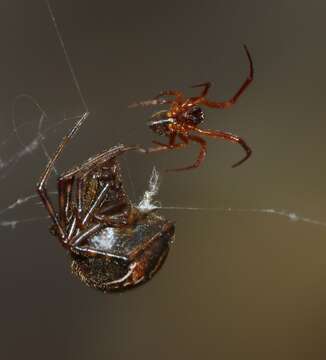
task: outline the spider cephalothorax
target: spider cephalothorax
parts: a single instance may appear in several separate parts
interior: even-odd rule
[[[225,109],[232,106],[253,80],[253,63],[249,52],[246,46],[244,48],[250,64],[249,75],[235,95],[229,100],[222,102],[209,101],[206,97],[208,91],[211,86],[210,82],[195,85],[192,87],[202,87],[203,89],[199,95],[195,97],[185,98],[182,92],[174,90],[166,90],[157,95],[154,99],[135,103],[129,107],[170,104],[170,109],[157,112],[151,118],[149,122],[149,127],[156,133],[167,136],[170,139],[168,144],[153,141],[157,146],[146,150],[147,153],[184,147],[191,142],[197,142],[200,146],[200,152],[196,161],[193,165],[182,168],[171,170],[184,170],[198,167],[203,161],[207,153],[206,142],[201,136],[206,136],[214,138],[221,138],[230,142],[240,144],[246,152],[245,157],[233,165],[234,168],[239,165],[249,158],[252,152],[250,148],[243,139],[233,134],[217,130],[203,130],[197,126],[204,121],[204,112],[198,105],[203,105],[212,108]],[[166,96],[172,96],[172,98],[163,98]],[[181,142],[177,143],[177,137]]]
[[[168,136],[181,131],[182,125],[185,124],[192,126],[196,126],[204,121],[204,112],[199,106],[195,106],[181,113],[177,113],[175,114],[168,110],[163,110],[153,114],[148,124],[149,128],[154,132],[160,135],[164,135]]]
[[[176,121],[176,119],[170,116],[169,112],[166,110],[162,110],[152,115],[148,123],[149,128],[154,132],[160,135],[170,135],[171,132],[173,132],[173,125],[175,125]]]

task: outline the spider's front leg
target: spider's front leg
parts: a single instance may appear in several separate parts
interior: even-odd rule
[[[207,95],[208,91],[211,86],[211,83],[209,82],[205,82],[207,83],[203,83],[190,86],[193,88],[202,87],[203,87],[203,89],[199,96],[193,97],[191,97],[187,99],[182,103],[182,107],[185,109],[190,108],[203,102],[204,100],[205,102],[205,96]]]
[[[207,95],[208,91],[210,88],[212,84],[210,83],[212,82],[207,82],[203,83],[194,85],[191,86],[191,88],[203,87],[203,89],[201,93],[198,97],[198,98],[201,97],[205,97]]]
[[[211,101],[204,99],[200,102],[207,106],[213,108],[218,108],[223,109],[228,108],[234,105],[238,99],[250,84],[253,80],[254,73],[253,62],[250,54],[248,49],[246,45],[244,45],[244,48],[249,61],[249,74],[245,81],[243,83],[240,88],[232,98],[226,101],[221,102]]]
[[[133,103],[128,106],[130,108],[142,106],[142,107],[160,105],[166,104],[170,104],[174,102],[181,104],[183,101],[183,96],[182,92],[174,90],[165,90],[160,93],[152,99]],[[163,99],[161,98],[165,96],[172,96],[176,99]]]
[[[66,233],[60,222],[54,207],[50,198],[47,192],[47,184],[50,176],[54,167],[55,162],[57,161],[65,147],[79,130],[83,123],[87,118],[89,114],[88,112],[85,112],[78,120],[74,126],[62,140],[53,156],[48,163],[42,174],[40,179],[37,185],[37,191],[56,228],[58,232],[61,239],[65,239]]]
[[[166,90],[161,92],[153,99],[159,99],[165,96],[173,96],[176,98],[173,100],[168,100],[165,102],[171,103],[174,101],[180,104],[183,102],[183,96],[182,92],[174,90]]]

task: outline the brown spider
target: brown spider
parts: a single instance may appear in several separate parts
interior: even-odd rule
[[[88,285],[103,291],[122,290],[133,287],[147,281],[159,270],[167,255],[170,243],[174,235],[174,224],[155,214],[152,209],[144,209],[138,208],[131,203],[123,187],[120,167],[116,158],[130,150],[137,150],[138,146],[130,147],[118,145],[90,159],[81,165],[70,170],[61,175],[58,180],[58,213],[55,209],[47,192],[47,183],[56,162],[67,144],[76,133],[89,114],[85,113],[68,134],[63,139],[44,171],[37,186],[37,190],[50,217],[53,221],[52,232],[69,252],[72,259],[72,272]],[[97,246],[97,242],[105,242],[105,248]]]
[[[252,152],[250,148],[243,139],[233,134],[216,130],[205,130],[198,128],[198,125],[204,121],[204,111],[197,105],[202,104],[211,108],[225,109],[233,106],[240,96],[252,81],[254,72],[252,59],[246,46],[244,44],[244,48],[249,61],[250,68],[248,77],[234,96],[229,100],[222,102],[217,102],[206,99],[207,92],[211,86],[210,82],[199,84],[191,87],[204,87],[199,96],[195,97],[185,98],[182,92],[173,90],[169,90],[163,91],[153,99],[134,103],[129,107],[169,104],[171,105],[169,110],[163,110],[156,113],[152,116],[148,124],[150,128],[156,133],[169,137],[169,144],[165,144],[157,141],[152,142],[158,146],[144,150],[148,153],[173,149],[177,149],[185,147],[190,141],[198,143],[200,146],[199,156],[194,164],[186,167],[175,169],[170,169],[167,171],[173,171],[186,170],[198,167],[206,157],[207,147],[206,141],[199,136],[200,135],[216,138],[220,138],[235,143],[239,143],[246,152],[246,156],[231,167],[235,167],[241,164],[250,157]],[[165,96],[173,96],[175,99],[160,99]],[[176,143],[177,136],[181,141],[181,143]]]

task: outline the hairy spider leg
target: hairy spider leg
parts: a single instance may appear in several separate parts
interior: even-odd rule
[[[251,148],[249,147],[243,139],[237,136],[230,133],[220,131],[212,130],[203,130],[195,127],[191,127],[191,130],[197,132],[202,135],[214,138],[221,138],[225,140],[229,141],[233,143],[237,143],[241,145],[245,151],[246,152],[246,156],[236,163],[232,165],[233,168],[238,166],[248,159],[251,156],[252,152]]]
[[[60,222],[56,213],[53,205],[48,195],[46,187],[48,181],[52,171],[55,163],[61,154],[64,148],[69,142],[77,132],[89,115],[86,111],[80,118],[69,132],[63,139],[59,145],[54,155],[47,165],[37,185],[37,191],[40,197],[52,220],[56,226],[58,230],[60,237],[63,238],[65,237],[66,233]]]
[[[248,76],[240,88],[237,92],[231,99],[227,100],[228,101],[220,102],[210,101],[204,98],[201,102],[202,103],[207,106],[212,108],[216,108],[225,109],[230,107],[233,106],[241,95],[246,89],[253,80],[254,73],[253,62],[250,54],[248,49],[246,45],[244,45],[244,48],[249,61],[249,65],[250,67]]]

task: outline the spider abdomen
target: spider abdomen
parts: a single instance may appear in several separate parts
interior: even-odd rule
[[[174,236],[174,225],[161,217],[154,214],[149,214],[144,221],[139,223],[135,226],[122,229],[109,227],[105,228],[98,234],[90,238],[88,242],[87,246],[99,252],[94,256],[87,256],[76,254],[72,251],[72,261],[71,268],[73,273],[82,281],[89,286],[105,292],[110,291],[120,291],[131,288],[146,282],[159,270],[167,256],[170,244]]]

